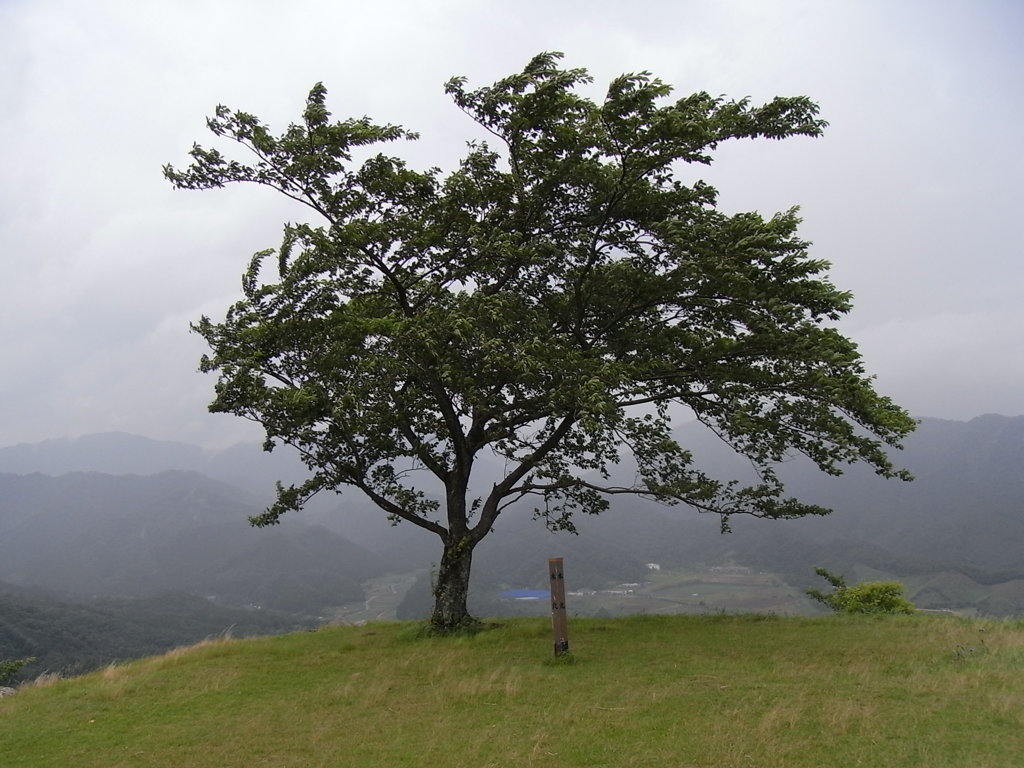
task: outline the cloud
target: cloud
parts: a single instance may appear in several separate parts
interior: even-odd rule
[[[1024,171],[1018,128],[1024,122],[1018,82],[1024,63],[1015,35],[1024,20],[1019,4],[753,2],[585,2],[489,4],[462,1],[365,4],[255,1],[142,3],[35,0],[0,3],[0,295],[0,444],[116,428],[163,438],[222,439],[232,428],[204,412],[213,381],[194,372],[202,341],[188,333],[188,321],[231,303],[250,253],[278,243],[281,223],[305,214],[264,190],[238,189],[201,193],[174,192],[160,175],[164,162],[185,165],[192,140],[208,141],[202,120],[218,102],[253,111],[279,130],[298,115],[310,85],[323,80],[337,116],[368,114],[421,131],[423,139],[401,149],[416,165],[453,167],[473,127],[442,93],[445,79],[459,73],[480,85],[518,69],[539,50],[564,50],[567,64],[591,68],[597,98],[610,76],[649,69],[685,94],[697,90],[755,99],[805,93],[819,100],[831,127],[823,139],[724,145],[714,166],[698,171],[720,187],[724,209],[772,212],[800,204],[815,255],[832,260],[834,282],[856,293],[856,308],[842,327],[861,342],[869,363],[916,413],[962,417],[981,411],[1024,412],[1015,329],[1022,327],[1018,185]],[[950,370],[948,360],[971,361],[965,370]]]
[[[1010,413],[1020,408],[1020,385],[1024,378],[1024,356],[1020,355],[1020,313],[1015,310],[996,311],[947,312],[903,318],[865,327],[853,334],[866,358],[880,371],[878,389],[898,402],[912,403],[915,416],[939,415],[945,418],[968,419],[985,412]],[[979,410],[978,392],[986,392],[985,405]]]

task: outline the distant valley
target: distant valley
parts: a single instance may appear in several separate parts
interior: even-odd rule
[[[44,642],[25,627],[29,615],[53,617],[88,609],[106,616],[113,636],[136,604],[140,617],[162,599],[176,606],[173,621],[183,627],[185,613],[205,614],[200,633],[221,622],[225,628],[251,617],[251,631],[273,631],[335,619],[421,616],[429,609],[430,570],[440,551],[435,537],[407,524],[394,527],[368,503],[350,494],[322,499],[270,529],[252,529],[246,521],[272,499],[274,481],[300,482],[304,467],[283,448],[267,455],[255,444],[218,452],[118,433],[0,448],[0,583],[0,658],[46,654],[30,647]],[[718,520],[637,500],[618,501],[606,516],[579,519],[580,535],[551,534],[524,509],[508,511],[475,556],[473,607],[481,616],[543,611],[544,605],[523,606],[500,598],[506,589],[545,587],[547,557],[565,556],[568,577],[576,590],[609,590],[619,584],[646,584],[652,600],[632,603],[639,610],[722,611],[714,599],[655,601],[651,565],[676,574],[731,568],[752,574],[751,581],[793,595],[816,582],[812,567],[822,565],[852,581],[888,577],[902,579],[919,607],[996,616],[1024,615],[1024,418],[987,415],[965,422],[925,419],[895,460],[915,473],[915,482],[884,481],[856,467],[840,478],[828,478],[797,459],[780,468],[793,495],[835,508],[831,516],[793,521],[731,520],[732,534],[721,535]],[[750,470],[711,435],[691,426],[680,428],[680,438],[709,473],[727,479]],[[579,601],[580,610],[629,610],[629,601]],[[68,646],[76,646],[75,632],[97,622],[80,618],[59,631]],[[161,650],[149,636],[134,649],[116,650],[125,656]],[[814,612],[812,603],[789,598],[784,611]],[[109,652],[66,663],[71,668],[112,656]]]

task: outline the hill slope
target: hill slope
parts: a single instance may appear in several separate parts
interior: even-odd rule
[[[417,639],[410,624],[378,624],[251,640],[215,642],[41,687],[30,687],[0,701],[0,735],[6,768],[74,765],[78,768],[190,766],[194,768],[353,766],[603,766],[739,768],[802,768],[853,765],[988,768],[1015,766],[1024,752],[1024,715],[1019,705],[1024,679],[1024,626],[920,617],[793,619],[717,616],[574,621],[569,628],[575,664],[552,664],[549,624],[542,620],[516,620],[474,637]]]

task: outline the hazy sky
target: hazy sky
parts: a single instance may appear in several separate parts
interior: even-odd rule
[[[336,117],[368,115],[422,132],[422,140],[406,148],[415,165],[451,168],[472,128],[443,93],[443,82],[460,73],[477,86],[518,70],[539,50],[562,50],[567,65],[589,67],[599,87],[621,72],[650,70],[684,94],[701,90],[736,98],[807,94],[819,102],[831,125],[823,138],[728,145],[703,175],[719,187],[723,209],[772,212],[800,204],[813,255],[831,260],[834,283],[855,293],[855,309],[841,327],[859,343],[879,388],[918,415],[963,419],[989,412],[1024,414],[1023,183],[1024,171],[1024,3],[1016,1],[726,0],[488,2],[461,0],[387,2],[222,0],[0,0],[0,446],[113,429],[218,446],[258,432],[235,417],[205,413],[215,379],[195,372],[204,344],[187,326],[203,313],[219,316],[238,295],[239,278],[252,252],[278,244],[281,224],[296,212],[264,189],[176,192],[160,175],[164,162],[184,167],[191,142],[211,143],[203,122],[218,102],[255,113],[279,130],[298,117],[310,85],[323,80]]]

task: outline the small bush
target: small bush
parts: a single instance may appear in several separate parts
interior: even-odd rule
[[[12,681],[14,677],[22,667],[35,661],[35,657],[28,657],[17,660],[0,660],[0,686],[5,686]]]
[[[840,613],[866,613],[911,614],[915,613],[915,606],[905,597],[903,584],[895,581],[875,582],[867,582],[850,587],[846,585],[844,578],[819,567],[814,571],[833,586],[832,593],[824,593],[819,590],[811,589],[806,590],[807,595],[828,606],[834,611]]]

